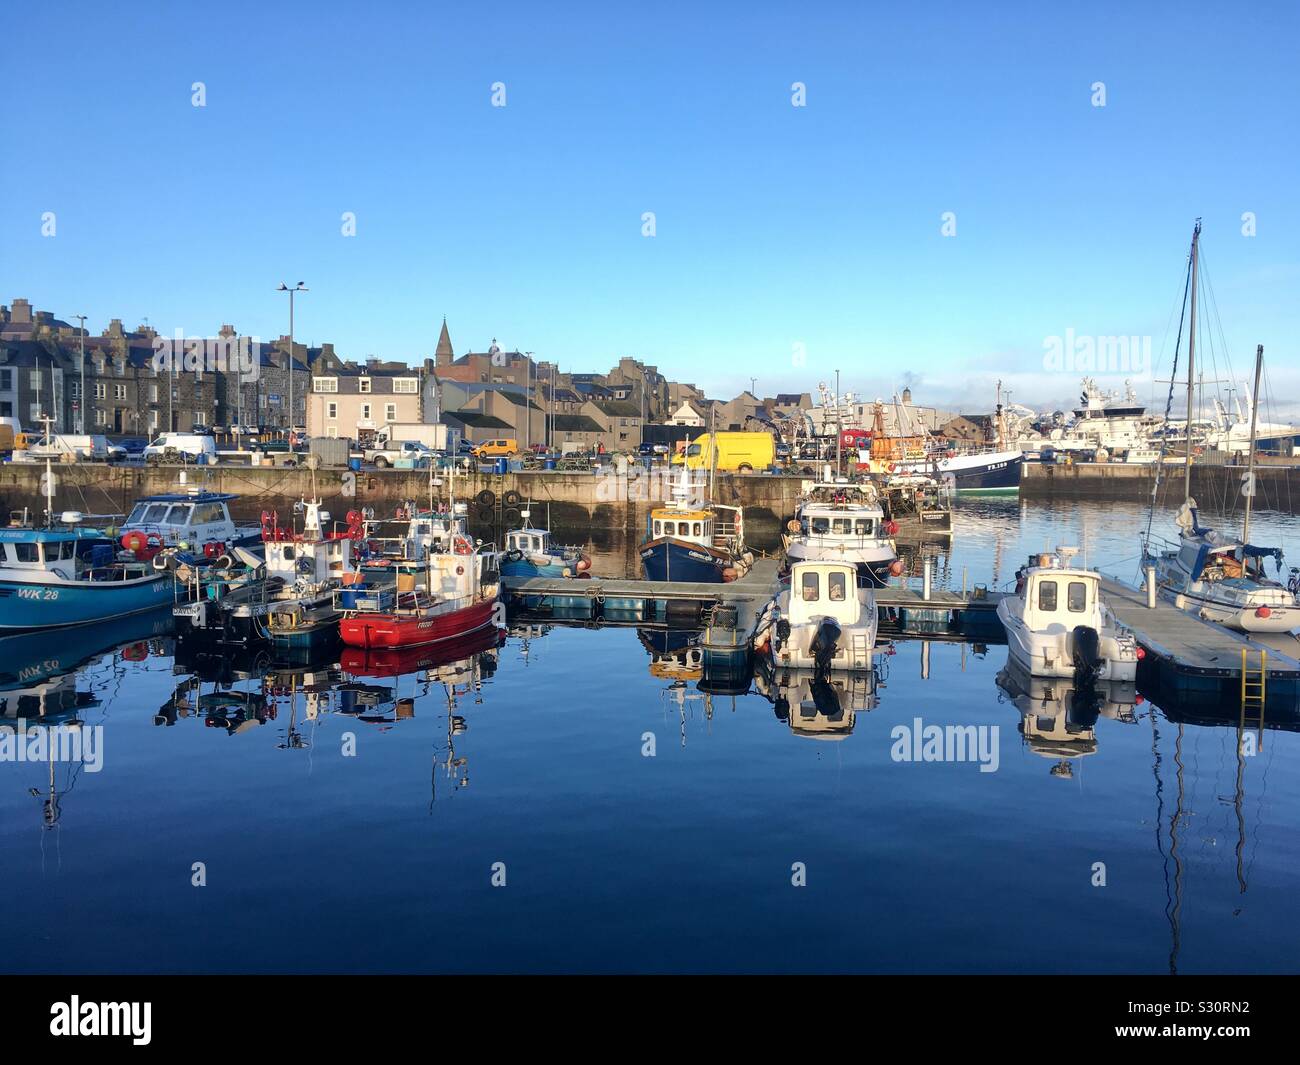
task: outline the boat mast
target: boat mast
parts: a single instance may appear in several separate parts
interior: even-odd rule
[[[1191,487],[1192,451],[1192,419],[1195,377],[1195,345],[1197,322],[1198,266],[1199,252],[1199,237],[1201,230],[1201,222],[1199,218],[1195,222],[1191,251],[1191,294],[1188,358],[1186,434],[1185,486],[1184,499],[1191,499]]]
[[[1254,475],[1257,423],[1257,413],[1263,354],[1263,345],[1257,345],[1254,384],[1251,414],[1251,426],[1245,501],[1242,540],[1244,546],[1249,542],[1250,521],[1253,499],[1255,492]]]

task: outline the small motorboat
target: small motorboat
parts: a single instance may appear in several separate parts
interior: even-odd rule
[[[521,512],[523,527],[506,532],[504,548],[498,560],[501,576],[535,577],[585,577],[590,574],[591,559],[579,547],[557,545],[552,542],[549,529],[533,527],[530,520],[531,507],[525,507]]]
[[[229,502],[237,498],[234,494],[209,491],[192,486],[187,491],[141,496],[119,529],[123,546],[132,550],[154,547],[169,547],[212,554],[215,550],[232,546],[254,547],[260,542],[260,528],[254,525],[236,526],[230,515]]]
[[[1072,677],[1079,683],[1098,681],[1135,681],[1138,660],[1144,655],[1131,632],[1120,625],[1102,599],[1098,572],[1071,565],[1078,548],[1058,547],[1055,553],[1034,554],[1017,575],[1016,591],[999,601],[996,612],[1006,631],[1010,655],[1035,676]]]
[[[394,649],[424,646],[462,638],[498,624],[499,571],[497,565],[498,554],[493,544],[478,548],[465,536],[455,534],[446,550],[428,555],[424,586],[408,591],[395,588],[371,588],[367,593],[348,597],[351,607],[345,610],[339,633],[346,646],[370,649]]]
[[[789,582],[767,606],[756,627],[756,650],[767,653],[776,666],[828,671],[872,669],[878,629],[878,614],[872,589],[859,583],[856,566],[852,562],[808,561],[793,564]]]
[[[841,741],[853,732],[857,714],[871,712],[877,705],[877,689],[880,679],[877,670],[831,673],[819,673],[813,670],[780,668],[761,662],[754,684],[758,693],[772,703],[776,720],[786,723],[793,735],[818,740]]]

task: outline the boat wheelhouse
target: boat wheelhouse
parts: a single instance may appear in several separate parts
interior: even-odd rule
[[[123,544],[142,536],[141,546],[170,547],[192,550],[204,550],[209,543],[247,545],[255,543],[260,535],[259,527],[251,525],[236,526],[230,515],[229,502],[237,497],[232,494],[195,489],[188,492],[166,493],[140,497],[120,529]]]
[[[857,568],[859,583],[882,587],[890,576],[902,572],[892,535],[898,527],[887,519],[874,484],[835,481],[815,484],[800,502],[783,538],[786,555],[792,564],[805,561],[838,561],[851,563]]]

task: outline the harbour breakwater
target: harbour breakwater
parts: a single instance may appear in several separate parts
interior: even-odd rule
[[[182,491],[182,471],[189,486],[236,495],[230,507],[236,519],[256,522],[264,511],[277,511],[283,521],[295,501],[317,495],[335,517],[342,519],[349,510],[371,507],[378,516],[390,515],[407,500],[423,504],[429,500],[429,474],[422,470],[363,470],[228,466],[182,468],[175,466],[118,466],[80,463],[55,466],[55,510],[75,510],[90,515],[126,515],[140,496]],[[455,497],[470,504],[471,525],[484,529],[518,522],[516,498],[533,504],[532,522],[558,528],[640,533],[651,509],[669,498],[670,474],[631,467],[625,472],[524,471],[502,474],[474,472],[456,474]],[[1026,463],[1020,492],[1023,500],[1149,501],[1155,472],[1149,467],[1121,464],[1046,465]],[[743,507],[751,542],[775,542],[809,479],[801,475],[717,474],[714,494],[718,503]],[[0,467],[0,506],[10,512],[27,508],[35,516],[44,512],[43,464],[6,463]],[[1256,508],[1300,514],[1300,468],[1266,465],[1256,470]],[[1245,467],[1193,466],[1192,492],[1204,508],[1240,504]],[[1183,497],[1183,469],[1170,467],[1161,478],[1158,505],[1176,509]],[[443,473],[434,498],[446,501],[451,484]],[[483,492],[491,492],[494,504],[484,508],[478,501]]]

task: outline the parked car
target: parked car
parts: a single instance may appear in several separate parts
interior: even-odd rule
[[[483,442],[474,450],[474,455],[479,458],[502,457],[513,457],[519,453],[518,441],[513,438],[500,438]]]
[[[667,443],[646,441],[641,444],[638,449],[638,454],[643,457],[650,456],[664,455],[668,454],[669,449]]]

